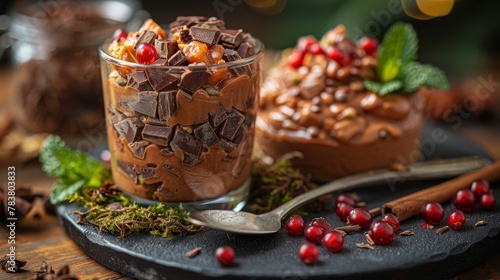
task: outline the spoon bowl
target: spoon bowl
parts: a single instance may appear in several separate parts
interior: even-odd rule
[[[258,215],[243,211],[239,212],[228,210],[206,210],[202,211],[193,212],[188,219],[191,223],[212,228],[235,233],[250,234],[267,234],[277,232],[281,227],[281,218],[274,213],[274,212]]]

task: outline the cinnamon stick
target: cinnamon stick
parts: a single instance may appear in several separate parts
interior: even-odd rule
[[[443,203],[451,199],[455,195],[457,191],[469,187],[474,180],[483,179],[487,180],[489,182],[500,180],[500,161],[498,161],[489,166],[460,176],[437,185],[400,198],[384,204],[382,207],[382,214],[392,213],[397,217],[400,222],[419,214],[422,206],[429,202],[434,202]]]

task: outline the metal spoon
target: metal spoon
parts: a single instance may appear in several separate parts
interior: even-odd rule
[[[206,210],[194,212],[189,216],[188,221],[195,224],[228,232],[247,234],[268,234],[277,232],[281,227],[281,220],[291,211],[320,196],[336,191],[343,191],[363,186],[386,182],[388,183],[398,181],[421,179],[435,179],[455,176],[484,167],[492,163],[489,160],[478,157],[467,157],[445,160],[425,162],[415,164],[406,171],[402,172],[382,170],[353,175],[336,180],[326,184],[294,198],[288,202],[267,213],[258,215],[246,212],[237,212],[229,210]]]

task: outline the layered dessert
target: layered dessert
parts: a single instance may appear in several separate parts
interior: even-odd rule
[[[264,82],[261,92],[260,109],[256,127],[258,147],[267,155],[276,158],[290,151],[300,151],[303,155],[303,159],[298,159],[293,163],[303,171],[311,174],[315,181],[327,181],[355,173],[388,167],[400,163],[406,164],[418,160],[420,156],[419,146],[422,126],[424,121],[424,104],[414,92],[422,84],[430,87],[434,85],[429,79],[432,71],[437,72],[436,77],[442,78],[442,73],[434,68],[427,77],[419,76],[417,67],[432,68],[414,61],[413,53],[417,46],[408,51],[413,56],[401,59],[400,73],[393,74],[385,70],[390,66],[392,56],[398,55],[394,49],[378,50],[378,43],[374,38],[364,37],[357,43],[346,37],[345,27],[340,25],[323,36],[320,41],[310,36],[300,38],[294,49],[284,51],[283,56],[278,65]],[[404,24],[404,28],[394,27],[392,39],[387,44],[400,40],[398,33],[417,38],[411,27]],[[414,75],[418,82],[412,83],[410,75]],[[384,63],[383,68],[379,65],[381,60],[380,54]]]
[[[240,29],[226,29],[224,21],[214,18],[190,16],[180,17],[165,30],[152,20],[147,20],[138,31],[116,33],[114,39],[104,44],[101,51],[103,87],[106,112],[108,140],[112,157],[111,166],[115,182],[123,190],[137,197],[164,202],[192,202],[209,200],[220,197],[244,185],[250,174],[256,112],[261,82],[261,63],[263,48],[261,43]]]

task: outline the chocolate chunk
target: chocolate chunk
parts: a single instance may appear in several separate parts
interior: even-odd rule
[[[229,61],[233,61],[240,60],[241,58],[241,57],[237,51],[230,49],[226,49],[223,56],[224,56],[224,59],[229,62]]]
[[[129,100],[122,98],[120,98],[118,102],[120,107],[121,107],[121,110],[125,116],[130,117],[134,116],[136,115],[134,110],[130,107],[129,102]]]
[[[155,32],[147,30],[144,30],[136,42],[134,46],[134,47],[136,50],[138,46],[144,43],[146,43],[154,45],[155,44],[155,40],[159,37],[158,36]]]
[[[147,91],[145,92],[139,92],[138,95],[139,99],[135,101],[129,103],[130,107],[136,111],[137,112],[151,117],[156,118],[157,112],[158,97],[158,93],[153,91]]]
[[[179,84],[179,88],[181,88],[186,91],[190,93],[194,93],[197,90],[210,78],[211,74],[206,71],[207,70],[202,71],[198,69],[193,71],[194,70],[188,71],[186,72],[181,75],[181,80]]]
[[[152,89],[151,85],[150,85],[145,72],[141,71],[137,71],[129,74],[127,74],[127,87],[129,87],[134,88],[140,91],[143,91],[152,90]]]
[[[169,117],[174,116],[175,113],[177,108],[176,97],[176,91],[170,91],[166,92],[159,92],[158,105],[158,113],[159,119],[164,121]]]
[[[147,75],[149,82],[155,91],[159,91],[170,85],[178,80],[178,77],[167,72],[164,68],[156,67],[148,67],[146,70]]]
[[[222,105],[219,103],[214,117],[213,115],[213,121],[214,127],[218,127],[221,124],[226,120],[228,116],[227,113]]]
[[[238,111],[234,109],[233,109],[228,115],[227,119],[224,124],[223,126],[220,134],[230,140],[231,140],[235,139],[236,133],[239,129],[245,118],[243,114],[242,114]]]
[[[146,124],[160,126],[165,126],[166,124],[166,122],[155,118],[152,118],[148,116],[140,116],[140,119],[143,124]]]
[[[198,140],[192,135],[180,128],[177,128],[174,135],[170,145],[174,151],[178,151],[183,152],[184,158],[189,157],[196,159],[200,157],[202,150],[202,143]]]
[[[156,60],[150,65],[158,65],[163,66],[168,65],[168,60],[166,59],[161,58]]]
[[[171,30],[176,27],[180,27],[187,26],[188,28],[192,26],[201,22],[204,22],[208,20],[206,17],[200,16],[178,16],[175,21],[169,24],[169,29]]]
[[[133,164],[131,164],[118,160],[117,161],[117,166],[119,171],[120,171],[131,179],[136,185],[138,182],[138,178],[137,173],[135,169]]]
[[[254,54],[253,48],[251,44],[247,42],[245,42],[241,44],[240,45],[237,50],[237,51],[241,58],[245,58],[250,56]]]
[[[232,142],[238,146],[244,140],[246,135],[246,131],[243,126],[241,126],[236,133]]]
[[[150,141],[152,143],[162,146],[168,146],[170,136],[171,136],[172,129],[170,127],[166,126],[165,126],[150,125],[146,124],[142,131],[142,135],[143,139]]]
[[[211,17],[205,22],[204,22],[198,26],[215,29],[225,29],[225,22],[222,20],[218,19],[215,17]]]
[[[242,29],[236,30],[224,29],[226,30],[221,30],[220,42],[231,45],[235,48],[239,47],[242,42],[243,38],[243,33]]]
[[[182,51],[178,50],[177,52],[168,59],[168,65],[175,66],[179,66],[183,64],[186,60],[186,57]]]
[[[170,156],[174,155],[174,151],[169,147],[167,147],[160,150],[160,152],[161,154],[166,156]]]
[[[189,102],[191,102],[193,98],[192,95],[192,93],[187,92],[181,89],[178,90],[178,95],[180,95],[184,98]]]
[[[172,197],[174,196],[170,191],[166,189],[161,186],[153,193],[162,200],[166,199],[166,197]]]
[[[127,118],[115,124],[114,127],[120,136],[126,139],[128,143],[131,143],[135,141],[138,135],[138,126],[132,122],[132,120]]]
[[[173,55],[179,50],[178,47],[177,42],[172,40],[155,40],[155,47],[161,59],[167,59],[169,58]]]
[[[189,155],[185,153],[184,152],[184,156],[182,160],[182,164],[188,166],[193,166],[199,163],[199,158],[196,158]]]
[[[208,45],[209,46],[211,46],[217,43],[219,39],[221,32],[219,29],[208,28],[199,26],[194,26],[190,28],[190,33],[193,39],[197,41],[199,41]]]
[[[221,140],[221,146],[223,150],[227,153],[228,153],[232,152],[237,145],[223,138]]]
[[[230,71],[234,73],[238,76],[242,75],[246,75],[250,77],[251,78],[252,77],[252,73],[250,69],[249,65],[245,65],[241,66],[238,66],[230,68]],[[241,57],[238,52],[231,49],[226,49],[224,53],[224,57],[226,61],[234,61],[241,60]]]
[[[156,168],[152,167],[142,167],[141,170],[141,174],[143,179],[145,180],[157,178],[159,177],[159,175],[156,170]]]
[[[234,157],[230,155],[226,155],[223,159],[222,161],[226,162],[230,162],[234,160]]]
[[[187,44],[193,41],[193,38],[191,34],[189,29],[183,29],[179,31],[180,37],[180,41],[185,44]]]
[[[204,147],[209,148],[216,144],[219,140],[216,133],[208,122],[207,122],[194,129],[194,133],[195,137],[199,139],[202,142]]]
[[[144,159],[145,157],[145,151],[146,147],[150,144],[150,142],[145,140],[141,140],[131,143],[128,144],[128,145],[135,157],[139,158],[140,159]]]

